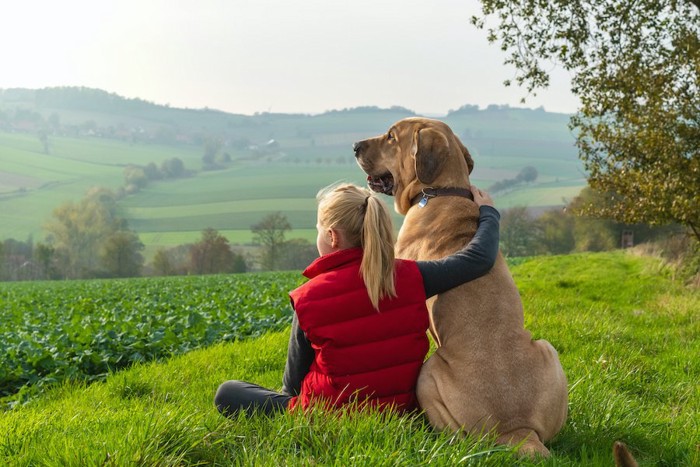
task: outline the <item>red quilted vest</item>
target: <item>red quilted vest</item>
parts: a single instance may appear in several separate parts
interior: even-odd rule
[[[415,388],[419,371],[429,348],[429,342],[426,333],[429,323],[423,280],[415,261],[396,260],[396,298],[380,300],[379,312],[372,307],[360,270],[362,248],[353,248],[335,252],[318,258],[303,273],[311,280],[289,293],[301,327],[315,351],[315,357],[308,373],[303,380],[300,395],[290,400],[289,409],[299,406],[305,408],[317,401],[337,407],[352,402],[384,408],[390,405],[399,410],[410,410],[417,407]]]

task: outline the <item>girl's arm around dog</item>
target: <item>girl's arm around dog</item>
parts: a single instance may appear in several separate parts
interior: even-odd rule
[[[483,276],[493,267],[499,251],[499,226],[500,214],[493,206],[493,201],[488,194],[472,185],[471,189],[480,211],[479,225],[473,239],[461,250],[443,259],[431,261],[418,261],[417,264],[423,277],[426,295],[428,297],[445,292],[450,289]]]

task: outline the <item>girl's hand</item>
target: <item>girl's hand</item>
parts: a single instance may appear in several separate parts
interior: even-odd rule
[[[479,207],[484,205],[494,207],[493,201],[490,195],[486,192],[479,189],[474,185],[470,185],[470,189],[474,197],[474,201]]]

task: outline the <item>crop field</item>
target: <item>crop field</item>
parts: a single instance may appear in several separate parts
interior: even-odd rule
[[[260,275],[241,275],[158,278],[100,281],[0,283],[0,399],[16,400],[35,393],[48,384],[70,379],[85,380],[103,379],[108,373],[138,362],[167,357],[223,341],[232,341],[257,335],[266,330],[282,328],[290,322],[291,311],[286,293],[300,283],[301,277],[298,272]]]
[[[700,465],[700,394],[697,383],[700,378],[700,293],[674,280],[672,271],[655,259],[619,252],[517,259],[509,264],[523,301],[526,327],[535,339],[546,338],[558,350],[569,386],[569,414],[563,430],[547,445],[553,457],[537,462],[515,458],[511,450],[494,444],[489,434],[462,437],[434,431],[421,416],[373,413],[329,414],[322,411],[265,416],[245,413],[231,420],[220,416],[211,402],[218,384],[231,378],[279,389],[287,350],[289,311],[286,291],[300,283],[298,272],[140,280],[0,284],[2,361],[16,373],[33,374],[22,396],[6,396],[4,402],[28,400],[0,413],[0,465],[348,465],[613,466],[611,448],[615,439],[624,441],[641,465],[692,466]],[[11,394],[11,390],[5,372],[3,391]],[[106,358],[124,364],[115,363],[99,367]]]

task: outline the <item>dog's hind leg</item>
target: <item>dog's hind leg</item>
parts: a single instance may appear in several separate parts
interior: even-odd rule
[[[437,360],[440,357],[434,354],[424,363],[420,372],[417,384],[416,393],[419,404],[432,427],[438,430],[443,430],[448,429],[452,431],[457,431],[461,429],[461,425],[458,422],[452,415],[446,405],[440,390],[439,383],[435,376],[441,374],[436,367],[440,364]]]
[[[550,453],[548,449],[544,446],[536,432],[530,429],[525,428],[521,429],[517,429],[507,433],[501,434],[497,439],[497,443],[517,447],[519,456],[532,458],[539,457],[549,457]]]

